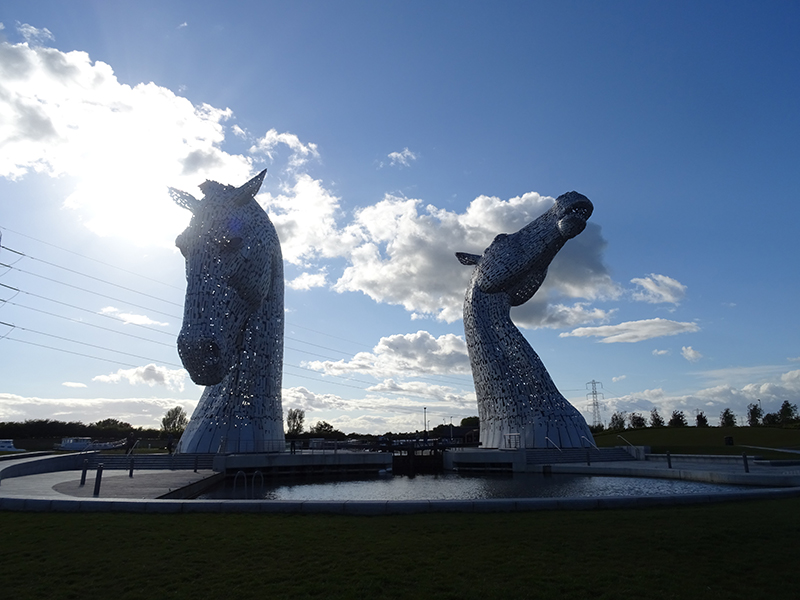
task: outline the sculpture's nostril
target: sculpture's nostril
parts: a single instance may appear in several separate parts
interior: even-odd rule
[[[199,385],[213,385],[220,382],[224,376],[225,370],[222,361],[222,354],[219,344],[214,340],[209,338],[191,339],[181,334],[178,341],[178,350],[183,363],[189,373],[192,380]]]

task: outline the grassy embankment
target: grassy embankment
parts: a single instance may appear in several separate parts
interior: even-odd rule
[[[752,449],[746,446],[800,450],[800,429],[788,429],[764,427],[732,427],[728,428],[712,427],[705,428],[689,427],[679,428],[665,427],[663,428],[649,428],[616,432],[604,432],[594,436],[596,444],[600,447],[611,447],[625,444],[620,435],[633,445],[651,446],[651,451],[655,453],[663,453],[668,450],[674,454],[695,454],[740,455],[744,452],[751,456],[757,455],[772,459],[800,459],[800,455]],[[733,437],[734,446],[725,445],[725,437]]]

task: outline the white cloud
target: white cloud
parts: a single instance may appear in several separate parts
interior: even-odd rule
[[[62,386],[73,388],[86,388],[87,386],[86,384],[77,382],[64,382],[63,381]]]
[[[695,410],[702,410],[712,423],[716,422],[721,411],[729,407],[741,421],[746,411],[747,405],[761,399],[766,412],[775,412],[785,400],[795,403],[800,392],[800,369],[773,375],[763,382],[742,384],[722,383],[683,395],[671,394],[662,388],[650,389],[619,397],[606,399],[601,404],[603,414],[609,416],[615,411],[636,412],[649,412],[653,407],[657,408],[662,416],[669,416],[673,410],[683,410],[692,424]],[[581,398],[570,401],[587,414],[591,414],[587,399]],[[770,371],[763,369],[752,374],[765,374]],[[731,369],[730,374],[736,376],[738,371]]]
[[[760,365],[747,367],[743,366],[708,370],[692,373],[702,378],[706,384],[710,386],[725,385],[739,385],[743,386],[754,381],[764,382],[772,380],[777,376],[785,371],[785,365]]]
[[[53,419],[65,421],[78,421],[89,423],[112,417],[130,423],[135,426],[153,427],[158,428],[162,418],[168,409],[181,405],[190,415],[198,401],[172,398],[51,398],[27,397],[0,392],[0,421],[9,421],[31,419]]]
[[[622,381],[626,379],[628,377],[625,375],[620,375],[622,376],[618,376],[612,377],[612,382],[614,382],[614,383]]]
[[[186,22],[182,22],[178,27],[178,29],[180,29],[188,27],[188,23]]]
[[[145,384],[151,387],[158,385],[163,386],[170,390],[183,391],[184,387],[184,382],[187,376],[187,372],[183,369],[170,369],[152,364],[144,366],[128,369],[120,369],[115,373],[107,375],[98,375],[91,380],[106,383],[119,383],[124,381],[132,385]]]
[[[461,214],[429,205],[423,207],[421,201],[388,195],[376,204],[359,210],[346,230],[351,233],[346,242],[357,244],[349,253],[350,264],[333,287],[337,291],[361,291],[376,301],[401,305],[418,316],[427,315],[450,323],[461,318],[463,299],[471,271],[459,263],[453,254],[458,251],[481,253],[498,233],[516,231],[552,206],[553,199],[530,193],[505,201],[484,196],[477,198]],[[515,314],[518,323],[524,326],[564,326],[564,317],[574,324],[576,317],[589,320],[607,318],[607,314],[597,310],[587,310],[578,305],[569,310],[548,306],[551,298],[567,297],[590,299],[614,296],[619,292],[602,262],[604,243],[598,225],[589,224],[582,235],[568,243],[552,263],[546,282],[535,298]]]
[[[232,117],[231,110],[202,105],[198,106],[153,83],[130,86],[119,83],[110,65],[92,61],[87,53],[0,42],[0,128],[0,175],[14,180],[32,172],[57,177],[69,174],[75,185],[64,206],[81,212],[86,226],[99,235],[121,237],[145,245],[172,246],[175,234],[187,224],[190,214],[172,203],[167,192],[167,185],[193,192],[204,177],[233,183],[244,182],[252,172],[250,158],[228,154],[219,148],[225,137],[224,122]]]
[[[667,350],[663,350],[655,349],[651,353],[655,356],[660,356],[669,355],[671,351]]]
[[[563,304],[548,304],[545,298],[538,300],[535,296],[534,299],[519,307],[514,307],[511,312],[513,320],[519,326],[556,328],[573,327],[577,325],[593,322],[607,322],[617,309],[607,311],[597,308],[589,307],[587,302],[577,302],[570,307]]]
[[[432,374],[461,375],[471,373],[466,345],[462,337],[451,334],[446,334],[436,338],[426,331],[421,331],[411,334],[399,334],[381,338],[371,353],[361,351],[348,361],[313,361],[306,364],[309,368],[321,371],[328,375],[340,375],[352,373],[363,373],[379,378],[418,376],[422,374]]]
[[[321,182],[304,173],[294,174],[290,183],[284,184],[279,195],[266,192],[258,196],[258,202],[270,213],[270,218],[278,231],[284,260],[292,264],[309,267],[318,259],[345,256],[360,242],[348,230],[340,230],[337,225],[337,218],[341,216],[340,199],[327,190]]]
[[[379,384],[366,388],[371,392],[388,393],[406,395],[420,399],[424,398],[445,403],[454,409],[463,410],[474,407],[476,403],[475,393],[458,392],[449,386],[435,385],[419,381],[397,382],[392,379],[387,379]],[[440,409],[442,405],[437,405]]]
[[[676,280],[664,275],[652,274],[649,277],[632,279],[631,282],[641,287],[641,290],[633,292],[633,299],[636,300],[651,303],[668,303],[677,304],[685,297],[686,286],[680,283]]]
[[[46,42],[55,40],[55,38],[51,32],[46,28],[39,29],[28,24],[23,24],[17,23],[17,29],[20,34],[27,43],[33,46],[38,46]]]
[[[452,416],[456,425],[462,417],[475,415],[477,411],[474,396],[442,393],[439,397],[432,395],[422,399],[412,399],[410,393],[402,387],[396,389],[394,385],[386,383],[384,388],[388,394],[373,395],[360,399],[348,400],[332,394],[316,394],[303,387],[283,389],[283,407],[285,412],[290,408],[299,408],[306,411],[305,422],[307,428],[321,420],[325,420],[341,431],[380,434],[389,431],[414,431],[423,429],[423,405],[426,409],[431,428]]]
[[[290,168],[296,169],[304,165],[309,159],[313,158],[318,159],[319,155],[316,144],[312,143],[304,144],[300,141],[297,135],[285,132],[280,134],[273,128],[266,132],[264,136],[256,141],[250,149],[251,154],[261,153],[267,155],[270,159],[274,159],[277,147],[280,143],[286,146],[291,150],[291,155],[289,159],[289,164]]]
[[[322,287],[326,285],[326,274],[324,270],[317,273],[303,273],[294,279],[287,282],[288,287],[298,290],[307,290],[318,287]]]
[[[677,322],[659,318],[621,323],[616,325],[577,328],[570,332],[561,333],[559,337],[601,337],[601,343],[632,343],[665,336],[696,332],[700,329],[695,323]]]
[[[100,314],[109,315],[122,320],[125,324],[146,325],[153,325],[165,327],[170,325],[168,323],[155,321],[144,315],[122,312],[118,309],[111,306],[101,308]]]
[[[682,356],[688,361],[692,362],[696,362],[702,358],[702,354],[694,349],[690,346],[683,346],[681,352]]]
[[[410,166],[410,163],[418,159],[416,154],[412,152],[406,147],[400,152],[392,152],[387,156],[390,160],[390,166],[397,166],[406,167]]]

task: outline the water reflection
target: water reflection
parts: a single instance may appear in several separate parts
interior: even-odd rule
[[[327,501],[365,500],[372,501],[405,500],[463,500],[513,498],[549,498],[617,496],[649,496],[653,495],[719,493],[747,487],[687,481],[641,478],[561,475],[545,476],[538,474],[522,473],[473,476],[453,474],[378,477],[354,479],[319,480],[299,479],[262,482],[258,474],[247,477],[246,489],[241,475],[236,482],[229,480],[199,497],[207,499],[231,499],[256,498],[268,500]]]

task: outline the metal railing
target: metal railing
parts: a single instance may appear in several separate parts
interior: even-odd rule
[[[221,454],[267,453],[285,452],[287,445],[285,439],[266,440],[262,441],[233,439],[228,439],[222,436],[217,453]]]
[[[634,445],[621,435],[617,435],[616,437],[621,439],[630,446],[632,447],[636,447]]]
[[[551,443],[559,452],[563,452],[561,448],[554,442],[549,438],[550,437],[545,436],[545,440]]]
[[[585,440],[593,447],[597,450],[599,451],[599,447],[590,440],[584,436],[581,436],[581,440]],[[582,448],[583,446],[583,441],[581,441]]]

